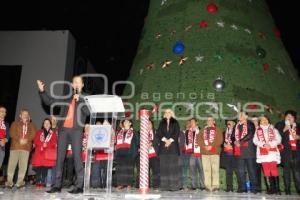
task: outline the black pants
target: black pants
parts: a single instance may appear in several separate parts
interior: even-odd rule
[[[169,190],[174,191],[179,190],[180,184],[180,175],[179,160],[179,156],[175,154],[164,154],[160,155],[160,188],[163,190]]]
[[[46,184],[47,175],[49,167],[44,167],[40,166],[42,167],[35,167],[34,170],[36,173],[36,182],[39,183]]]
[[[61,188],[62,184],[62,174],[66,155],[67,145],[71,143],[72,147],[73,157],[74,161],[74,165],[76,174],[76,178],[75,187],[79,188],[83,188],[83,184],[84,170],[83,164],[81,156],[82,144],[82,132],[84,132],[80,129],[76,129],[72,128],[70,129],[64,128],[59,132],[58,137],[58,156],[56,166],[56,176],[55,187]]]
[[[237,164],[239,177],[240,181],[239,180],[240,185],[238,186],[239,188],[239,190],[245,190],[246,178],[245,168],[247,167],[247,171],[249,176],[250,181],[252,185],[252,191],[257,191],[258,189],[257,182],[256,163],[255,158],[237,158]]]
[[[153,157],[155,158],[150,158],[149,161],[149,172],[152,171],[152,187],[154,188],[158,188],[160,185],[160,162],[158,157]],[[149,176],[150,178],[150,173]]]
[[[229,190],[233,191],[233,173],[234,171],[237,177],[238,184],[239,186],[242,185],[241,180],[239,177],[239,175],[237,169],[236,158],[233,156],[225,156],[226,160],[226,164],[225,168],[226,170],[226,180],[227,190]]]
[[[100,188],[106,187],[107,171],[107,160],[102,160],[100,161],[94,161],[91,168],[91,186],[95,188],[98,187],[102,187]]]
[[[300,190],[300,160],[298,159],[297,159],[296,155],[292,155],[290,161],[285,161],[287,162],[282,163],[284,167],[283,168],[283,175],[285,187],[286,190],[290,190],[291,184],[291,173],[292,173],[294,180],[294,182],[296,189],[299,194]]]
[[[64,164],[63,173],[63,181],[64,185],[69,185],[73,184],[74,178],[74,160],[72,155],[68,155],[65,160]]]
[[[118,155],[116,159],[117,163],[116,170],[117,186],[131,186],[132,184],[134,169],[134,160],[131,155]]]
[[[261,185],[262,187],[261,179],[262,175],[261,177],[262,172],[262,168],[261,164],[256,163],[256,167],[257,181],[257,191],[261,192],[262,188]]]

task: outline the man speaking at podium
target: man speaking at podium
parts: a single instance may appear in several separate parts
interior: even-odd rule
[[[60,115],[61,119],[58,123],[58,145],[57,152],[56,173],[56,177],[54,186],[47,192],[52,193],[61,192],[62,182],[62,175],[64,162],[67,148],[68,144],[71,144],[74,158],[74,162],[77,179],[76,180],[75,187],[68,193],[77,194],[83,192],[83,185],[84,173],[83,162],[81,157],[82,139],[83,128],[87,115],[89,115],[89,111],[83,99],[82,90],[84,86],[83,79],[81,76],[74,76],[71,83],[72,89],[72,94],[69,98],[64,98],[56,99],[52,97],[45,92],[45,84],[41,80],[37,80],[37,84],[39,89],[39,92],[42,102],[47,105],[50,106],[54,104],[60,106]]]

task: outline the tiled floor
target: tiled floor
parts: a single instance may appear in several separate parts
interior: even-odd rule
[[[241,194],[233,193],[219,192],[211,193],[203,191],[189,191],[167,192],[158,192],[150,191],[150,194],[162,195],[160,199],[168,200],[166,199],[176,199],[180,200],[191,199],[201,199],[214,200],[212,199],[221,200],[234,200],[236,199],[241,200],[245,199],[258,200],[264,200],[271,199],[269,200],[278,199],[300,199],[300,196],[296,195],[287,196],[283,195],[279,196],[260,194]],[[55,194],[51,194],[45,193],[46,189],[40,190],[36,190],[34,187],[30,186],[19,190],[12,189],[14,190],[0,188],[0,199],[3,200],[78,200],[76,199],[91,200],[106,199],[104,191],[99,191],[98,190],[99,194],[95,196],[73,195],[68,193],[67,190],[64,190],[60,193]],[[138,190],[133,190],[129,193],[126,191],[117,192],[113,189],[112,197],[111,199],[121,200],[122,199],[138,199],[134,194],[138,194]],[[150,199],[139,196],[139,199]]]

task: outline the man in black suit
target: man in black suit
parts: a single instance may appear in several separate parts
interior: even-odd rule
[[[285,189],[285,193],[290,196],[291,192],[290,188],[291,186],[291,174],[293,174],[296,189],[299,195],[300,193],[300,124],[296,122],[297,113],[293,110],[289,110],[285,112],[285,120],[278,122],[275,126],[279,132],[282,138],[282,144],[284,147],[281,153],[281,163],[283,166],[283,174]]]
[[[45,86],[43,82],[37,79],[37,83],[39,90],[40,97],[43,103],[49,106],[52,105],[56,105],[60,106],[60,117],[63,119],[58,121],[58,146],[57,151],[56,176],[55,183],[53,187],[47,192],[52,193],[60,192],[62,185],[62,175],[64,162],[66,154],[67,146],[69,144],[71,144],[74,157],[74,162],[77,179],[76,180],[75,187],[69,192],[75,194],[83,192],[83,181],[84,177],[83,162],[81,157],[82,143],[82,138],[83,128],[86,118],[89,113],[89,111],[87,107],[84,103],[82,92],[84,85],[83,80],[81,76],[74,76],[71,83],[72,89],[72,94],[68,98],[64,98],[56,99],[48,95],[45,91]]]

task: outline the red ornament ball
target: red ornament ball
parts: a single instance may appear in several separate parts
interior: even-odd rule
[[[199,22],[199,27],[202,28],[206,28],[208,26],[208,22],[205,20],[203,20]]]
[[[216,4],[215,3],[211,3],[207,5],[207,10],[208,12],[213,14],[217,12],[218,8]]]
[[[263,66],[264,71],[268,71],[270,67],[271,66],[267,63],[264,63]]]

